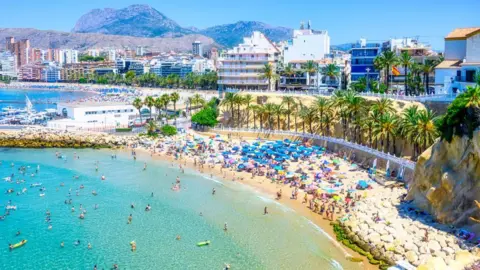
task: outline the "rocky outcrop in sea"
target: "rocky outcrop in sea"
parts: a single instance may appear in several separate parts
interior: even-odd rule
[[[51,129],[34,127],[36,128],[26,128],[19,130],[12,130],[0,131],[0,147],[36,148],[119,148],[139,143],[140,141],[139,136],[117,136],[105,133],[97,133],[77,131],[63,131]]]

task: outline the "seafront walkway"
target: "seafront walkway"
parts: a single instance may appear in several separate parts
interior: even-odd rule
[[[294,136],[308,139],[321,140],[332,143],[347,147],[364,152],[377,157],[404,167],[413,170],[415,169],[416,162],[409,160],[387,153],[382,152],[363,145],[337,138],[307,133],[302,133],[289,131],[261,129],[243,128],[216,127],[211,130],[216,131],[240,132],[253,133],[260,133],[280,135],[290,136]]]
[[[363,97],[389,98],[396,100],[413,101],[424,102],[431,101],[446,102],[450,102],[454,100],[457,94],[445,94],[447,93],[432,94],[428,95],[426,94],[415,96],[408,96],[397,94],[384,94],[369,92],[359,92],[358,94]],[[293,90],[278,90],[274,91],[260,90],[246,90],[228,89],[224,92],[235,93],[253,93],[257,94],[262,93],[268,94],[283,95],[295,95],[318,96],[331,96],[333,93],[333,91],[323,90],[305,90],[301,91]]]

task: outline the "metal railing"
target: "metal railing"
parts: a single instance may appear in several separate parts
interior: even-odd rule
[[[385,94],[370,92],[358,92],[359,96],[366,97],[388,98],[397,100],[414,101],[424,102],[425,101],[451,101],[456,98],[457,94],[453,93],[445,94],[446,93],[432,94],[424,94],[416,96],[409,96],[397,94]],[[330,96],[333,94],[333,90],[328,90],[326,87],[324,88],[304,90],[277,90],[273,91],[265,90],[261,90],[251,89],[253,90],[236,89],[230,88],[225,90],[225,92],[230,92],[235,93],[240,92],[263,93],[272,93],[282,95],[303,95],[318,96],[316,95]]]
[[[302,133],[289,131],[275,130],[244,128],[215,127],[213,130],[220,131],[242,132],[259,133],[263,133],[281,135],[294,136],[311,139],[320,140],[333,143],[361,151],[389,161],[413,170],[415,169],[416,162],[411,161],[391,154],[382,152],[363,145],[337,138],[307,133]]]

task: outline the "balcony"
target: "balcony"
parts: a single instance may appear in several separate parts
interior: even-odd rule
[[[266,85],[268,84],[268,80],[218,80],[218,84],[227,85]]]
[[[247,72],[243,73],[237,72],[219,72],[218,76],[241,77],[258,77],[262,74],[261,73],[255,72]]]
[[[263,65],[245,65],[247,64],[241,65],[231,65],[227,64],[220,67],[218,68],[221,69],[261,69],[265,66]]]
[[[240,61],[249,62],[264,62],[273,61],[275,60],[274,57],[229,57],[227,58],[219,59],[219,61],[224,62],[236,62]]]

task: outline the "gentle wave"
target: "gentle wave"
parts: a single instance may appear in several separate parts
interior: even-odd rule
[[[340,264],[340,263],[333,259],[331,259],[331,263],[334,268],[339,270],[343,270],[343,268]]]
[[[332,242],[333,244],[343,252],[345,256],[351,256],[348,252],[348,251],[344,249],[342,245],[341,245],[327,233],[320,227],[316,224],[307,218],[304,217],[305,220],[313,227],[319,232]]]

